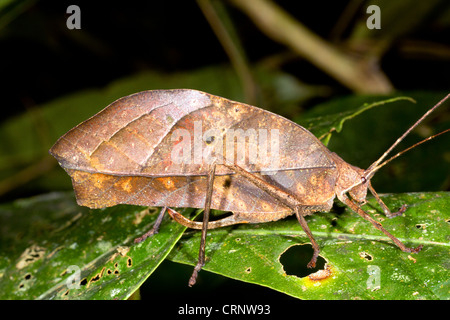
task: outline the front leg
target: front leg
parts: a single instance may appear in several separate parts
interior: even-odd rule
[[[337,195],[340,200],[367,221],[371,222],[374,227],[382,232],[386,235],[404,252],[414,253],[418,253],[422,249],[423,245],[419,245],[419,246],[415,248],[411,248],[407,247],[398,239],[390,233],[383,227],[381,223],[375,220],[355,203],[344,194]]]
[[[392,213],[388,207],[386,205],[381,199],[372,186],[370,180],[368,186],[368,187],[373,196],[374,196],[376,200],[383,210],[386,216],[386,217],[391,218],[401,215],[406,211],[407,206],[404,203],[402,206],[399,210],[399,211]]]

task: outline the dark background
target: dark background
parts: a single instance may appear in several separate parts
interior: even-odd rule
[[[195,1],[102,2],[82,1],[24,1],[22,11],[1,30],[0,68],[3,80],[3,107],[2,120],[57,97],[80,89],[105,86],[114,79],[148,69],[169,72],[196,69],[203,66],[229,63],[229,59]],[[414,26],[397,40],[381,59],[381,67],[398,90],[431,89],[447,89],[450,81],[449,68],[449,30],[446,18],[449,14],[447,1],[437,3],[418,28]],[[306,4],[300,4],[294,1],[276,1],[280,6],[318,35],[325,38],[329,37],[349,1],[310,1]],[[256,62],[275,54],[287,51],[286,47],[267,38],[249,19],[233,6],[227,5],[249,61]],[[297,58],[282,65],[284,70],[309,83],[332,85],[336,96],[351,92],[303,59]],[[81,30],[67,30],[66,25],[66,10],[69,4],[79,4],[82,13]],[[430,53],[405,53],[406,40],[422,41],[436,45],[443,53],[437,52],[434,56]],[[348,34],[353,23],[364,14],[365,1],[359,1],[361,7],[347,29]],[[345,31],[341,42],[345,43]],[[407,15],[407,10],[398,14]]]

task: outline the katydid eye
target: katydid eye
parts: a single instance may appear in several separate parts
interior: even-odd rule
[[[364,184],[368,181],[367,180],[363,175],[361,178],[362,183]]]

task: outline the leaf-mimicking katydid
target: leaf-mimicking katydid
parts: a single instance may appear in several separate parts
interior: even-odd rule
[[[311,241],[314,252],[308,266],[314,268],[320,249],[304,217],[319,211],[326,212],[330,210],[336,197],[386,235],[404,252],[418,253],[423,247],[410,248],[406,246],[361,208],[369,189],[387,216],[392,217],[404,213],[406,205],[397,212],[391,212],[373,189],[370,180],[378,169],[402,152],[383,162],[392,149],[430,113],[446,100],[450,94],[432,108],[409,129],[376,161],[366,171],[351,165],[329,150],[308,130],[276,114],[248,105],[195,90],[180,89],[146,91],[123,97],[68,132],[55,143],[50,152],[71,177],[78,204],[92,208],[100,208],[123,204],[163,207],[151,231],[134,241],[139,242],[156,233],[166,212],[177,222],[191,228],[202,230],[199,258],[188,285],[195,284],[198,273],[205,263],[205,242],[208,229],[242,223],[259,223],[273,221],[295,214],[302,228]],[[204,208],[203,222],[190,221],[170,207]],[[210,209],[233,212],[231,216],[209,222]]]

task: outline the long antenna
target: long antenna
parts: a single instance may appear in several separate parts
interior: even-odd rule
[[[368,168],[365,172],[365,177],[367,181],[373,176],[376,171],[388,162],[399,156],[401,154],[424,142],[430,140],[435,137],[448,131],[449,129],[442,132],[438,134],[428,138],[406,149],[385,162],[381,165],[379,165],[394,148],[414,129],[431,113],[450,97],[450,93],[440,101],[436,105],[430,109],[418,120],[399,138],[395,142],[383,155]]]
[[[450,128],[432,136],[428,137],[417,143],[399,152],[395,155],[373,168],[370,170],[376,171],[391,161],[408,151],[418,146],[423,143],[435,138],[445,133],[450,132]]]

